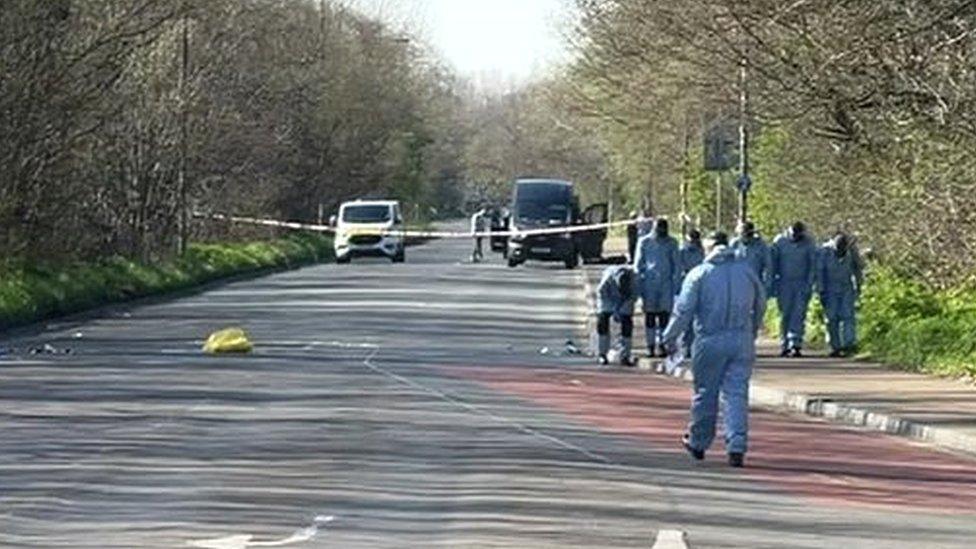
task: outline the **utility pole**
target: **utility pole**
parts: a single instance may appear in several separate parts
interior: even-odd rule
[[[683,164],[684,168],[681,178],[680,194],[681,196],[681,222],[682,234],[687,236],[689,228],[688,225],[688,217],[689,185],[688,178],[690,174],[690,141],[689,118],[686,110],[684,129],[684,160]]]
[[[749,122],[748,118],[749,104],[747,59],[744,55],[740,61],[739,85],[740,89],[739,136],[739,169],[740,175],[737,184],[739,192],[739,201],[738,222],[745,222],[748,218],[748,195],[751,185],[749,154]]]
[[[187,4],[185,0],[182,5],[183,10],[181,22],[181,67],[178,85],[178,90],[180,101],[180,145],[177,184],[179,216],[178,221],[178,253],[182,256],[187,250],[189,234],[189,223],[187,197],[187,189],[188,121],[188,103],[187,92],[189,72],[189,28]]]

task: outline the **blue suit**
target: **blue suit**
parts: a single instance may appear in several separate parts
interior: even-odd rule
[[[741,237],[733,239],[731,246],[739,257],[747,261],[753,269],[763,284],[768,296],[771,293],[772,289],[771,265],[772,261],[771,259],[770,248],[760,236],[742,238]]]
[[[652,233],[640,239],[637,246],[634,268],[640,280],[642,303],[647,322],[645,327],[648,349],[653,350],[659,339],[674,303],[674,297],[679,291],[683,274],[679,254],[679,245],[672,236],[659,236]]]
[[[806,318],[810,300],[816,279],[816,271],[818,260],[818,249],[812,238],[808,235],[795,241],[790,230],[776,238],[771,249],[771,265],[772,291],[776,298],[781,316],[781,345],[783,350],[802,349],[805,335]]]
[[[684,278],[692,270],[703,262],[705,257],[705,253],[700,241],[687,241],[681,248],[679,252],[679,256],[682,268],[682,277]],[[683,344],[688,356],[692,355],[692,349],[694,338],[694,329],[687,329],[683,338]]]
[[[817,284],[827,320],[828,340],[833,351],[844,351],[856,346],[856,304],[863,282],[863,263],[856,249],[850,248],[842,255],[838,255],[836,245],[831,241],[821,246],[817,271]]]
[[[645,312],[657,312],[670,311],[673,306],[674,298],[680,287],[683,274],[679,256],[679,247],[677,242],[674,238],[669,236],[662,237],[652,234],[644,237],[639,240],[634,264],[634,268],[640,279],[643,308]]]
[[[597,313],[602,314],[610,314],[617,317],[628,316],[633,316],[636,300],[638,296],[638,288],[636,275],[631,278],[631,284],[629,288],[622,288],[619,282],[623,271],[631,270],[631,266],[623,265],[607,267],[603,273],[597,289]]]
[[[700,242],[693,242],[689,241],[684,244],[679,251],[679,255],[682,271],[682,277],[699,265],[704,261],[705,255],[704,250]]]
[[[748,445],[748,405],[749,383],[755,358],[755,340],[765,312],[766,298],[763,286],[747,262],[738,260],[733,250],[719,246],[708,256],[703,264],[690,272],[685,280],[670,323],[663,336],[665,345],[672,348],[680,335],[693,325],[696,334],[693,351],[692,366],[694,377],[694,392],[689,429],[689,443],[693,448],[705,451],[714,441],[720,394],[724,403],[725,437],[726,452],[745,453]]]
[[[610,318],[614,319],[621,324],[621,332],[620,345],[622,358],[629,360],[632,348],[633,314],[639,288],[637,282],[637,277],[629,265],[607,267],[604,271],[596,291],[597,325],[597,338],[598,356],[606,357],[610,349]],[[631,274],[629,286],[624,280],[624,275],[629,272]]]

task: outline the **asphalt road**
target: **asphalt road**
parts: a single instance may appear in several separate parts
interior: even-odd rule
[[[540,264],[509,271],[497,258],[492,264],[466,265],[469,242],[440,241],[409,250],[406,265],[368,259],[345,266],[319,266],[219,287],[183,299],[108,310],[89,318],[5,337],[0,346],[23,347],[48,343],[71,355],[0,357],[0,547],[140,548],[281,546],[300,548],[413,547],[651,547],[660,530],[683,530],[692,548],[721,547],[972,547],[976,534],[976,462],[887,437],[784,416],[754,414],[750,468],[738,472],[725,467],[719,445],[702,465],[690,464],[676,444],[687,416],[688,388],[673,380],[595,368],[589,359],[560,355],[567,338],[585,345],[582,274]],[[238,325],[252,333],[257,352],[247,357],[207,357],[198,350],[207,332]]]

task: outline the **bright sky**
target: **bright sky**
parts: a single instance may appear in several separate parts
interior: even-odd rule
[[[529,79],[546,66],[564,59],[565,51],[560,32],[570,0],[357,0],[367,12],[403,23],[425,35],[435,48],[464,75],[479,80],[493,80],[506,81]]]

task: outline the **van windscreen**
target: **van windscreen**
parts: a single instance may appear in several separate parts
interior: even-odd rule
[[[346,206],[343,211],[342,221],[348,223],[384,223],[390,221],[391,217],[391,208],[386,205],[359,205],[355,206]]]
[[[565,185],[555,184],[534,183],[517,185],[515,200],[515,215],[518,221],[550,223],[555,222],[564,223],[569,220],[571,197],[571,188]]]

